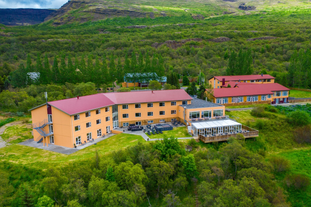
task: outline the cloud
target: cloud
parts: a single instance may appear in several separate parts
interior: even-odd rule
[[[64,4],[68,2],[68,0],[0,0],[0,8],[53,8],[51,9],[59,8]]]

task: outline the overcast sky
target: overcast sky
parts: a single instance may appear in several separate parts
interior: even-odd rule
[[[0,8],[54,8],[59,8],[69,0],[0,0]]]

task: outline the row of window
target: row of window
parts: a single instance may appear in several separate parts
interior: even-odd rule
[[[211,118],[211,116],[212,112],[210,111],[202,111],[201,114],[201,118],[200,115],[200,111],[196,111],[194,112],[190,112],[189,115],[189,119],[205,118]],[[215,110],[214,109],[213,114],[214,117],[223,116],[223,110]]]
[[[232,97],[232,103],[237,103],[244,102],[244,98],[242,97]],[[254,102],[259,100],[259,96],[247,96],[247,102]],[[228,98],[217,98],[216,101],[216,103],[220,104],[224,104],[228,103]],[[269,95],[261,95],[261,99],[262,101],[266,101],[266,100],[271,98],[271,97],[270,93]],[[284,91],[283,94],[283,96],[287,96],[287,91]],[[276,96],[280,96],[281,92],[276,92]]]
[[[78,145],[82,144],[81,137],[82,136],[78,136],[77,138],[76,136],[76,145]],[[87,135],[87,141],[93,140],[92,139],[92,133],[90,132],[91,133],[87,133],[86,137]],[[97,131],[97,137],[101,137],[102,135],[102,131],[103,130],[99,129]]]
[[[149,108],[153,107],[153,104],[155,103],[147,103],[147,107]],[[165,102],[160,102],[159,105],[160,107],[164,107],[165,106]],[[141,104],[135,104],[135,108],[141,108]],[[128,109],[128,105],[122,105],[122,109]],[[174,101],[175,102],[171,102],[171,106],[176,106],[177,103]],[[187,104],[187,101],[182,101],[182,104],[185,105]]]
[[[128,118],[129,116],[129,114],[123,114],[122,117],[124,118]],[[147,112],[147,116],[153,116],[153,112]],[[135,117],[141,117],[141,113],[135,113]],[[175,110],[171,110],[171,114],[177,114],[177,111]],[[160,110],[159,115],[165,115],[165,111],[161,111]]]
[[[85,117],[90,117],[91,116],[91,112],[89,111],[87,112],[85,112]],[[78,114],[76,115],[74,115],[74,120],[79,120],[80,119],[80,115]],[[96,115],[100,114],[101,113],[101,109],[97,109],[96,111]],[[109,112],[110,109],[108,108],[110,107],[106,107],[105,110],[105,112]]]
[[[79,131],[81,129],[80,125],[76,125],[78,126],[75,126],[75,131]],[[92,127],[91,126],[91,122],[87,122],[86,124],[86,128]],[[101,119],[97,119],[96,122],[96,124],[101,124]],[[108,117],[110,116],[106,117],[106,122],[110,121],[110,117]]]
[[[138,126],[142,125],[142,122],[141,121],[137,121],[136,124],[136,126]],[[128,127],[129,125],[129,123],[125,122],[127,123],[123,123],[123,127]],[[149,120],[148,123],[148,124],[152,124],[155,122],[153,120]],[[166,119],[162,119],[158,121],[161,123],[162,121],[164,124],[165,120]]]

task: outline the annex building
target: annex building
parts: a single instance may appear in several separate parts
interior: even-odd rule
[[[221,104],[248,103],[266,103],[277,104],[288,103],[288,98],[290,89],[279,84],[274,82],[274,77],[267,75],[245,75],[241,76],[216,76],[210,79],[209,78],[209,83],[213,85],[213,93],[212,98],[214,103]]]
[[[192,98],[182,89],[174,90],[140,91],[130,92],[102,93],[86,96],[48,102],[47,103],[31,109],[34,141],[41,142],[45,145],[52,144],[71,148],[95,139],[112,132],[114,128],[127,127],[131,124],[140,125],[144,125],[165,122],[170,122],[173,118],[188,125],[188,130],[196,136],[223,133],[242,129],[240,123],[226,122],[225,110],[225,106],[218,104]],[[210,122],[216,119],[221,120],[220,125],[212,125]],[[202,125],[193,125],[194,122]],[[207,126],[202,124],[208,122]],[[234,127],[229,124],[234,124]]]

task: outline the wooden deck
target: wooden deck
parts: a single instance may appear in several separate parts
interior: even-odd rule
[[[231,137],[235,137],[239,134],[241,134],[245,137],[243,138],[251,138],[258,137],[259,135],[259,131],[246,126],[242,126],[243,132],[242,133],[232,134],[222,135],[218,135],[206,137],[201,135],[199,135],[199,140],[200,140],[205,143],[209,143],[216,142],[226,141]],[[248,132],[245,132],[243,131],[247,131]]]

